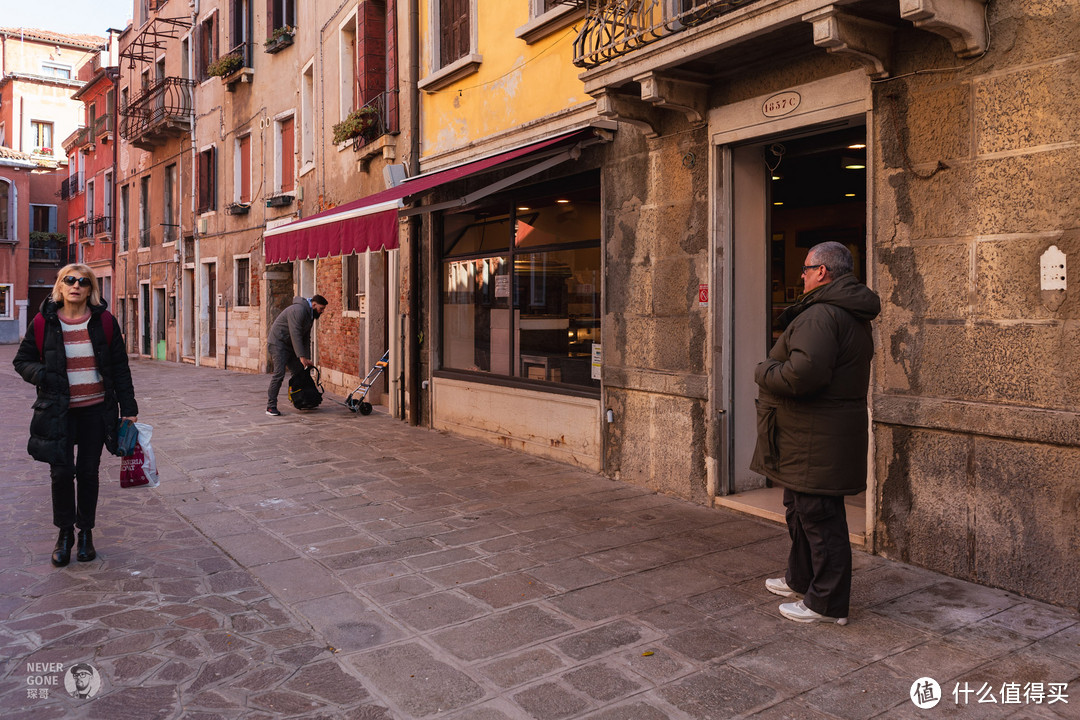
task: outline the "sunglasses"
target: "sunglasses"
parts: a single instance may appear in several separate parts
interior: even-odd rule
[[[84,277],[77,278],[69,275],[63,278],[62,282],[69,287],[78,284],[80,287],[87,288],[91,286],[91,279]]]

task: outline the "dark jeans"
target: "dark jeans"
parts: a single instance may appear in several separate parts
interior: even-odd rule
[[[61,529],[77,525],[81,530],[94,528],[99,486],[99,466],[106,433],[103,415],[103,406],[99,404],[94,406],[69,409],[67,416],[67,431],[68,443],[65,462],[50,464],[53,524]],[[77,457],[74,449],[78,447]]]
[[[784,488],[787,527],[792,541],[785,581],[792,590],[804,595],[804,604],[811,610],[830,617],[839,618],[848,617],[852,574],[852,556],[843,496],[828,496],[803,493]]]
[[[303,365],[291,349],[276,345],[269,345],[268,348],[274,368],[268,391],[268,407],[277,407],[277,399],[287,371],[292,374],[303,370]]]

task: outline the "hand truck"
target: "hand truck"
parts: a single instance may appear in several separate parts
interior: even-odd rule
[[[365,400],[371,387],[388,366],[389,350],[387,350],[379,361],[377,361],[357,388],[348,395],[345,402],[346,407],[354,413],[358,412],[363,415],[370,415],[374,406]]]

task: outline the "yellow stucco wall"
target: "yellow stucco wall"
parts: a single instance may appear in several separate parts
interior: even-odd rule
[[[579,22],[557,30],[531,45],[515,37],[515,30],[529,21],[528,3],[479,0],[473,8],[478,7],[476,53],[484,58],[477,71],[434,93],[421,91],[422,157],[427,158],[509,131],[591,101],[578,77],[580,70],[573,65],[573,43]],[[421,9],[421,78],[432,72],[431,18],[429,2],[421,2]]]

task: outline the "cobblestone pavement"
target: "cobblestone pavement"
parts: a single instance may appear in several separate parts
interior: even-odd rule
[[[365,418],[330,402],[314,413],[264,416],[266,377],[147,361],[132,363],[142,420],[150,424],[162,481],[159,489],[120,489],[117,458],[105,457],[96,541],[99,559],[55,570],[48,560],[54,542],[46,468],[24,453],[33,392],[11,369],[14,346],[0,346],[0,517],[5,539],[0,554],[0,716],[9,718],[317,718],[604,719],[957,717],[1080,718],[1080,618],[1076,613],[857,552],[852,618],[849,626],[801,625],[783,619],[762,580],[782,574],[788,541],[782,528],[722,510],[704,508],[552,462],[403,424],[379,411]],[[91,700],[69,698],[63,671],[78,661],[93,664],[102,684]],[[942,699],[934,710],[919,710],[908,697],[913,681],[926,675],[940,682]]]

